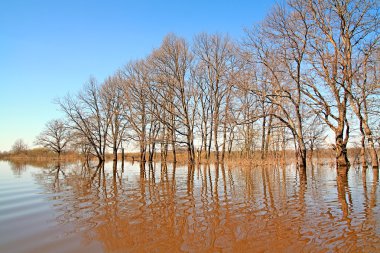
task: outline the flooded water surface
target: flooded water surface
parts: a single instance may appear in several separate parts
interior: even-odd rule
[[[125,165],[123,172],[118,163],[117,174],[113,173],[112,164],[106,164],[105,168],[87,167],[80,164],[52,165],[42,167],[4,162],[0,162],[0,252],[14,253],[29,252],[238,252],[380,252],[380,209],[378,203],[380,192],[378,185],[378,171],[351,168],[347,176],[337,176],[336,170],[328,165],[308,168],[307,178],[300,176],[294,166],[280,167],[248,167],[209,165],[190,167],[157,164],[143,168],[138,163]]]

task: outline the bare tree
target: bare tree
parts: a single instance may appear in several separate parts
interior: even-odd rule
[[[251,158],[254,150],[256,149],[257,141],[256,141],[259,136],[256,122],[260,119],[259,114],[264,114],[265,108],[260,112],[260,106],[265,104],[261,104],[259,99],[255,94],[251,92],[252,86],[258,85],[254,77],[254,71],[252,71],[252,66],[247,65],[245,71],[240,71],[236,84],[237,87],[235,91],[234,98],[235,103],[231,104],[232,115],[234,115],[234,119],[235,127],[231,128],[231,131],[235,130],[238,133],[237,140],[240,144],[241,148],[241,153],[245,155],[247,158]],[[229,150],[232,150],[231,144],[229,144]],[[232,135],[233,131],[229,134]]]
[[[347,110],[353,83],[355,70],[353,64],[353,59],[359,55],[367,40],[373,36],[377,31],[378,27],[378,22],[374,22],[377,18],[378,5],[377,1],[365,0],[334,1],[330,0],[325,0],[321,1],[309,1],[301,4],[307,8],[307,14],[304,18],[306,22],[310,22],[313,28],[310,34],[309,53],[309,63],[312,67],[313,74],[307,83],[308,87],[304,92],[310,100],[310,104],[315,113],[319,114],[324,121],[335,132],[335,146],[337,165],[338,168],[346,168],[350,165],[347,156],[347,145],[349,138],[349,123],[347,117]]]
[[[85,157],[86,161],[89,162],[90,158],[90,156],[94,154],[93,147],[89,142],[87,137],[84,136],[82,132],[74,130],[70,128],[71,140],[69,143],[70,145],[70,149],[74,150],[78,152]]]
[[[97,157],[100,164],[105,161],[107,142],[107,137],[110,125],[110,121],[111,111],[105,111],[101,99],[99,86],[94,78],[90,78],[89,82],[84,87],[82,91],[75,96],[68,95],[63,98],[58,100],[58,103],[61,109],[66,115],[70,127],[81,134],[86,139],[88,144],[92,145],[91,151],[93,151]]]
[[[185,137],[184,142],[176,138],[176,143],[181,142],[187,145],[188,159],[192,164],[195,160],[194,133],[194,127],[197,99],[194,87],[189,80],[190,70],[193,57],[185,40],[174,35],[168,35],[164,40],[160,48],[155,50],[149,60],[154,74],[154,84],[150,86],[151,94],[150,98],[157,107],[152,112],[165,126],[178,135]],[[161,110],[170,115],[171,121],[161,117]]]
[[[354,69],[352,87],[348,94],[351,108],[359,120],[359,128],[362,136],[361,145],[362,149],[361,154],[363,167],[367,167],[366,160],[366,149],[365,140],[368,139],[368,147],[371,158],[372,166],[375,170],[379,167],[378,162],[378,157],[375,148],[372,130],[370,126],[370,107],[373,100],[378,96],[380,89],[378,83],[376,70],[377,64],[374,58],[376,51],[376,43],[378,43],[379,37],[375,37],[372,41],[367,42],[363,51],[362,55],[357,57],[353,68]]]
[[[209,125],[212,115],[212,107],[210,93],[210,89],[209,85],[207,81],[207,71],[202,62],[198,62],[193,65],[192,71],[192,81],[197,91],[198,97],[198,103],[197,114],[195,119],[197,122],[196,127],[200,135],[200,147],[198,150],[198,159],[201,159],[202,152],[207,160],[211,159],[210,158],[211,146],[211,138],[212,131]]]
[[[59,159],[62,152],[67,148],[69,143],[71,139],[71,135],[70,130],[66,124],[60,119],[56,119],[50,121],[46,123],[45,128],[36,138],[35,144],[40,145],[51,150],[57,154]]]
[[[141,162],[152,161],[159,149],[162,161],[166,161],[170,148],[176,163],[177,149],[186,147],[189,162],[194,163],[197,153],[199,160],[204,153],[207,160],[214,151],[216,160],[222,160],[235,149],[240,148],[241,154],[250,159],[260,147],[262,160],[272,154],[277,158],[282,149],[284,158],[287,148],[294,147],[298,165],[305,171],[307,147],[312,151],[325,133],[324,127],[315,127],[321,121],[335,133],[335,155],[338,168],[348,168],[347,149],[351,125],[354,130],[358,122],[362,137],[363,158],[367,142],[373,167],[378,168],[378,158],[376,152],[372,126],[377,124],[379,99],[378,72],[379,41],[378,2],[374,0],[321,0],[315,1],[289,0],[282,5],[277,4],[261,24],[246,32],[244,42],[240,48],[227,36],[216,34],[198,34],[190,44],[184,39],[172,34],[167,35],[159,48],[143,60],[130,63],[100,85],[92,78],[77,96],[67,96],[59,101],[59,105],[66,115],[69,127],[77,137],[79,147],[97,156],[100,162],[104,161],[107,148],[111,148],[116,161],[118,149],[127,137],[139,145]],[[346,116],[351,113],[355,113],[357,121]]]
[[[273,105],[276,109],[271,112],[269,116],[269,122],[272,122],[271,115],[284,123],[292,132],[296,140],[296,148],[299,167],[306,168],[306,149],[303,130],[303,119],[305,115],[302,104],[303,99],[302,94],[302,83],[305,78],[303,69],[310,27],[309,23],[305,21],[305,8],[296,1],[289,1],[290,10],[277,4],[261,26],[253,30],[247,31],[247,36],[245,44],[251,55],[250,62],[264,69],[261,82],[269,84],[271,88],[268,92],[262,89],[254,92],[261,93],[266,92],[260,96],[264,98],[263,104],[268,103]],[[265,131],[266,115],[263,115],[263,136],[265,136]],[[268,135],[270,130],[272,128],[268,127]]]
[[[145,162],[146,160],[146,154],[148,142],[148,135],[147,131],[149,119],[149,99],[148,97],[149,87],[148,70],[144,61],[140,61],[136,62],[132,62],[125,66],[119,73],[123,80],[123,88],[126,105],[125,116],[129,124],[129,128],[131,131],[131,139],[139,143],[140,161]]]
[[[210,35],[203,33],[195,37],[194,46],[194,53],[202,64],[206,71],[206,82],[208,85],[208,91],[211,105],[210,109],[211,115],[211,120],[210,124],[211,128],[211,132],[209,136],[209,143],[211,143],[211,137],[214,141],[214,147],[217,161],[219,159],[219,135],[221,119],[221,116],[224,110],[222,106],[229,106],[224,103],[228,96],[230,90],[229,79],[231,72],[234,66],[233,63],[235,56],[233,52],[233,44],[229,37],[216,34],[214,35]]]
[[[108,78],[102,86],[100,92],[102,106],[106,112],[109,112],[109,116],[108,119],[110,120],[109,125],[108,137],[107,140],[111,149],[113,153],[113,159],[116,163],[117,159],[118,150],[122,142],[126,140],[127,125],[127,121],[125,115],[126,102],[122,85],[122,79],[117,75]]]
[[[320,149],[324,143],[327,137],[326,130],[326,126],[322,120],[317,116],[314,116],[306,126],[304,132],[305,142],[310,152],[309,156],[312,163],[314,152],[314,151]]]
[[[28,149],[28,145],[25,143],[23,139],[17,139],[12,146],[11,151],[12,153],[17,154],[26,153]]]

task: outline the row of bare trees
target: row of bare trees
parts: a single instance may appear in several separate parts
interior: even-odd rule
[[[378,161],[373,133],[379,114],[378,110],[380,90],[378,78],[379,58],[379,8],[377,0],[320,0],[316,1],[290,0],[285,4],[275,6],[262,23],[246,30],[246,36],[238,43],[227,36],[219,34],[199,34],[190,42],[173,34],[166,35],[161,46],[144,59],[131,62],[100,84],[92,77],[79,93],[59,99],[58,104],[66,116],[66,126],[70,131],[70,136],[83,151],[95,154],[100,162],[104,161],[107,149],[111,149],[116,161],[118,149],[124,144],[133,143],[138,147],[141,161],[153,160],[155,153],[159,153],[165,162],[170,152],[175,162],[178,149],[187,149],[189,163],[201,158],[209,159],[213,153],[216,160],[223,160],[234,151],[239,151],[241,155],[249,158],[258,150],[264,159],[270,150],[276,151],[295,150],[299,167],[306,168],[307,149],[314,151],[330,132],[335,136],[334,150],[338,167],[348,167],[347,146],[351,132],[360,131],[363,165],[367,165],[365,155],[368,148],[372,166],[378,169]]]

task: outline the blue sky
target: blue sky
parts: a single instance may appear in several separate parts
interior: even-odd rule
[[[201,32],[216,33],[228,33],[234,40],[243,37],[243,29],[262,20],[273,5],[274,1],[152,1],[89,1],[78,0],[74,1],[44,0],[0,1],[0,151],[9,150],[17,138],[23,138],[29,146],[33,146],[34,137],[41,131],[48,120],[63,116],[53,102],[55,98],[77,92],[85,81],[92,75],[101,81],[130,60],[142,58],[149,54],[153,48],[157,48],[166,34],[172,32],[191,40],[194,35]]]

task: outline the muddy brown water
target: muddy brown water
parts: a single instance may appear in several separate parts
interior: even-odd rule
[[[185,166],[162,165],[157,164],[143,168],[137,163],[133,164],[126,163],[123,172],[118,163],[118,172],[114,176],[111,163],[107,163],[104,168],[87,168],[80,164],[50,165],[43,168],[30,165],[0,162],[0,253],[45,252],[380,252],[380,220],[378,171],[351,168],[347,176],[337,176],[336,169],[326,164],[307,169],[307,179],[300,177],[294,166],[280,167],[256,167],[244,168],[236,166],[208,165],[192,168]]]

